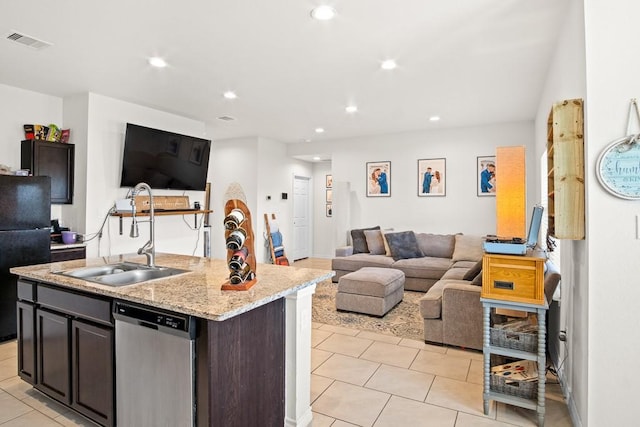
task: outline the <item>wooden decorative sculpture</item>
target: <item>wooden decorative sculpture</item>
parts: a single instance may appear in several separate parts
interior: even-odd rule
[[[224,210],[225,216],[225,238],[227,245],[227,262],[230,272],[229,280],[222,285],[222,290],[247,290],[253,286],[257,281],[256,276],[256,258],[254,248],[254,234],[252,228],[252,221],[250,212],[246,205],[242,200],[236,199],[231,199],[226,202]]]

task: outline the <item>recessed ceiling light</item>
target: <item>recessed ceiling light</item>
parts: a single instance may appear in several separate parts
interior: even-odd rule
[[[384,61],[381,64],[381,68],[385,70],[392,70],[396,68],[397,68],[397,63],[394,61],[396,60],[389,59]]]
[[[429,116],[429,120],[433,122],[436,122],[440,120],[440,116],[435,115],[430,117]]]
[[[166,67],[168,65],[166,61],[163,58],[159,57],[150,57],[148,60],[149,64],[155,67],[162,68]]]
[[[224,98],[229,99],[235,99],[237,98],[237,94],[235,92],[231,91],[227,91],[223,93]]]
[[[314,156],[313,159],[313,160],[318,161],[322,159],[318,156]]]
[[[346,112],[349,113],[354,113],[358,111],[358,109],[356,105],[348,105],[345,109]]]
[[[336,12],[334,8],[328,5],[322,5],[315,8],[311,11],[311,15],[314,19],[323,21],[330,20],[334,18],[336,14]]]
[[[325,131],[324,128],[319,127],[315,129],[315,132],[318,133],[323,133]]]

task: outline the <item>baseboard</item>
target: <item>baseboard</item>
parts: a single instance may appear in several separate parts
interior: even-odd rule
[[[582,423],[574,400],[573,395],[567,384],[566,379],[564,375],[564,371],[558,373],[558,379],[566,401],[569,413],[572,423],[574,427],[582,427]]]

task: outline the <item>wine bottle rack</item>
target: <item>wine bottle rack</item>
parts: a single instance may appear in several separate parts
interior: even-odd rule
[[[252,228],[252,220],[250,211],[243,201],[236,199],[231,199],[226,202],[224,210],[224,217],[228,216],[233,209],[239,209],[243,212],[245,219],[241,226],[246,233],[246,237],[244,245],[248,253],[244,261],[250,266],[250,270],[256,275],[256,259],[254,247],[254,234]],[[232,284],[228,279],[222,286],[222,290],[248,290],[257,282],[257,278],[255,276],[253,279],[239,284]],[[235,251],[227,248],[227,255],[226,259],[228,265]],[[225,242],[233,230],[229,230],[225,228]]]

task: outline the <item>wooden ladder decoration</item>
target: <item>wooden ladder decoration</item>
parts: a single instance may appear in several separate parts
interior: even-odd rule
[[[270,256],[273,264],[289,266],[290,265],[285,253],[283,246],[280,255],[276,255],[276,248],[273,241],[269,217],[265,212],[264,216],[266,228],[266,232],[269,245],[270,252]],[[275,221],[277,217],[272,212],[271,219]]]

